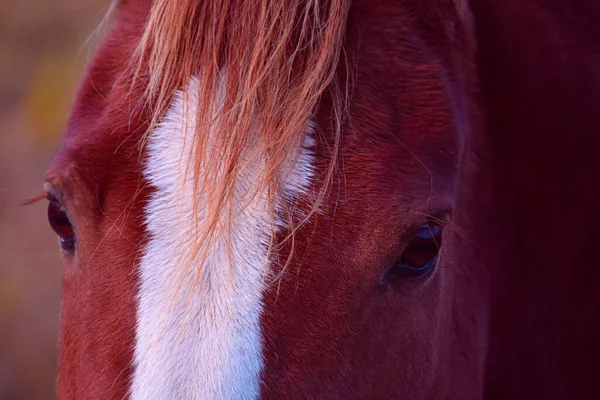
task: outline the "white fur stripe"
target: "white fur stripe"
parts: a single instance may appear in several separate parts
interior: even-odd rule
[[[272,234],[268,207],[264,196],[256,196],[243,211],[234,217],[232,223],[232,267],[230,271],[224,242],[218,241],[210,248],[205,264],[183,262],[193,244],[193,189],[192,174],[186,171],[190,157],[197,101],[196,84],[194,80],[186,96],[178,93],[160,126],[152,134],[148,142],[145,177],[155,190],[148,203],[145,216],[149,237],[139,268],[139,291],[133,380],[130,393],[133,399],[254,399],[259,396],[261,371],[263,366],[260,320],[265,277],[268,272],[267,245]],[[305,192],[311,178],[312,158],[307,150],[302,150],[297,162],[289,167],[284,186],[284,197],[295,196]],[[259,160],[245,169],[236,184],[236,194],[241,204],[246,204],[247,192],[259,175],[261,164]],[[203,225],[206,199],[199,198],[199,226]]]

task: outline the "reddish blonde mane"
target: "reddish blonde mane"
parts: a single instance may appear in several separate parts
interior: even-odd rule
[[[135,68],[134,81],[147,85],[143,101],[154,110],[150,128],[156,126],[177,90],[185,90],[192,77],[197,76],[198,110],[196,121],[194,165],[187,166],[195,177],[195,193],[203,193],[208,196],[208,210],[204,226],[198,228],[200,246],[206,249],[214,238],[226,236],[233,203],[235,181],[247,165],[241,154],[251,148],[253,158],[263,160],[264,169],[253,194],[266,193],[271,211],[275,213],[275,199],[281,188],[282,173],[299,146],[304,145],[304,132],[323,95],[328,92],[333,100],[333,114],[335,138],[331,151],[331,163],[318,194],[315,210],[333,176],[337,154],[344,100],[343,92],[335,83],[344,37],[349,0],[265,0],[247,1],[225,0],[155,0],[152,6],[148,21],[134,58]],[[218,148],[218,152],[210,151],[206,133],[210,129],[218,143],[210,143],[210,149]],[[194,249],[193,257],[205,257],[200,249]],[[225,88],[225,99],[219,102],[219,91]]]

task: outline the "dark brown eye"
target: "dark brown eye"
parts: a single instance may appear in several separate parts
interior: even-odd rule
[[[442,227],[433,223],[427,223],[422,225],[412,238],[400,258],[389,272],[390,277],[397,278],[424,278],[432,274],[436,266],[439,257],[439,253],[442,242]]]
[[[58,200],[51,198],[48,207],[48,219],[51,227],[55,233],[59,236],[61,248],[67,251],[72,251],[75,246],[75,238],[73,226],[69,220],[64,208]]]

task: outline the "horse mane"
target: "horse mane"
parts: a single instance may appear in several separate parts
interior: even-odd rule
[[[272,216],[271,226],[275,228],[276,199],[282,187],[282,176],[292,157],[298,156],[298,146],[304,146],[307,126],[324,94],[329,94],[333,103],[332,122],[334,134],[330,164],[311,207],[316,210],[334,174],[338,150],[345,95],[336,82],[336,75],[342,54],[346,21],[350,0],[259,0],[253,1],[227,0],[155,0],[153,4],[138,47],[134,54],[134,83],[138,80],[147,85],[142,99],[152,111],[149,132],[158,124],[177,90],[186,91],[190,82],[196,86],[198,100],[194,139],[194,165],[187,166],[194,175],[195,193],[207,195],[207,215],[203,226],[199,227],[199,249],[192,249],[194,258],[206,256],[200,248],[208,249],[212,241],[227,234],[227,227],[233,210],[239,210],[239,205],[233,207],[235,182],[249,160],[241,155],[251,149],[253,160],[261,160],[263,170],[251,196],[266,194]],[[210,129],[217,143],[210,143],[205,133]],[[286,212],[288,220],[292,221],[291,212]],[[290,229],[290,238],[296,229]]]

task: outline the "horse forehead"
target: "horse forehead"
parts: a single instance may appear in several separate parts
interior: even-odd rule
[[[349,48],[354,43],[360,43],[357,52],[362,73],[354,83],[353,92],[360,94],[353,97],[350,112],[357,123],[355,131],[360,131],[361,146],[371,143],[370,149],[357,150],[350,148],[349,153],[363,155],[368,152],[388,155],[382,158],[392,159],[395,152],[404,146],[397,139],[390,141],[389,136],[400,135],[413,152],[416,146],[418,154],[427,136],[436,138],[428,148],[447,148],[449,143],[439,138],[452,136],[448,129],[445,134],[437,132],[432,120],[418,117],[424,112],[444,118],[449,117],[452,100],[447,97],[443,82],[446,65],[441,65],[434,49],[429,49],[414,31],[402,29],[397,25],[389,25],[397,14],[400,19],[411,17],[409,12],[399,12],[403,6],[396,4],[391,18],[382,19],[386,29],[393,28],[393,32],[402,31],[395,39],[386,38],[381,42],[381,29],[368,22],[383,13],[383,5],[370,5],[360,2],[353,7],[356,16],[365,11],[364,17],[350,19],[348,37]],[[139,143],[147,127],[131,118],[131,105],[123,102],[126,87],[114,87],[107,93],[100,93],[110,80],[119,75],[119,71],[106,72],[114,68],[115,58],[123,58],[126,54],[107,52],[97,57],[85,78],[76,100],[64,141],[50,170],[66,170],[84,171],[90,177],[96,177],[126,166],[137,170],[142,161]],[[139,22],[144,19],[151,2],[144,0],[122,0],[117,2],[122,14],[135,13]],[[456,1],[453,7],[454,14],[448,16],[448,21],[460,19],[461,1]],[[376,169],[379,161],[363,157],[361,163],[371,162]],[[378,51],[383,47],[394,53],[386,56]],[[125,35],[125,41],[136,42],[135,37]],[[414,112],[419,102],[428,104]],[[410,87],[402,87],[408,81],[412,82]],[[413,74],[406,74],[409,69]]]

